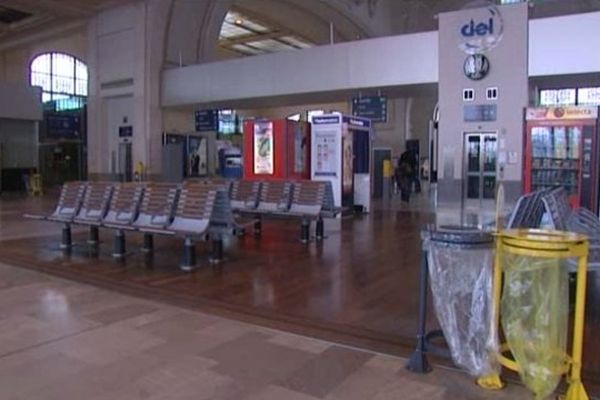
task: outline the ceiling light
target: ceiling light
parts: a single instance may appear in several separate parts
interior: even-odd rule
[[[244,21],[241,19],[237,19],[234,21],[236,25],[242,25]]]

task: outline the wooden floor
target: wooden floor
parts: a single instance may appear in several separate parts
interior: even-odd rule
[[[192,273],[183,273],[178,269],[183,241],[170,238],[156,238],[154,255],[146,256],[139,251],[141,236],[132,233],[127,237],[130,254],[124,262],[114,261],[110,255],[112,237],[110,231],[102,232],[99,250],[95,251],[84,244],[75,247],[70,255],[56,250],[60,232],[60,226],[48,224],[45,234],[28,239],[6,239],[0,243],[0,260],[15,265],[34,269],[128,293],[177,304],[265,325],[392,354],[409,355],[414,346],[418,303],[420,244],[419,232],[422,226],[435,218],[432,214],[401,211],[378,211],[367,217],[326,222],[327,239],[322,243],[301,244],[297,239],[300,225],[281,221],[268,221],[263,224],[263,236],[259,239],[249,236],[233,239],[226,244],[227,261],[216,267],[207,263],[208,245],[203,243],[197,245],[201,268]],[[600,327],[600,275],[590,272],[589,279],[584,371],[587,381],[596,395],[600,394],[600,341],[593,338]],[[85,243],[85,231],[74,234],[75,241]]]

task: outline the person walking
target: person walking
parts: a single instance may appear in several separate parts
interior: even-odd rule
[[[414,180],[414,158],[411,152],[407,150],[403,152],[398,161],[398,164],[396,172],[396,176],[397,184],[400,190],[401,194],[401,200],[408,203],[409,202],[412,184]]]

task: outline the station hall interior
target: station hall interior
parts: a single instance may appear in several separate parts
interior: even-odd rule
[[[600,0],[0,0],[0,400],[222,399],[256,400],[517,399],[600,399],[600,269],[600,56],[596,48],[600,34]]]

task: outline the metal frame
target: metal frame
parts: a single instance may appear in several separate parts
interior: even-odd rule
[[[495,195],[489,198],[483,198],[485,177],[493,176],[495,180],[495,188],[498,184],[498,151],[499,147],[497,131],[481,131],[479,132],[463,132],[463,169],[462,173],[463,177],[462,198],[463,203],[477,201],[481,204],[486,200],[494,200]],[[479,171],[470,173],[469,170],[469,157],[468,138],[472,136],[476,136],[481,138],[479,145],[480,150],[479,155]],[[485,149],[484,145],[486,137],[494,137],[496,141],[496,149],[495,153],[496,165],[494,172],[484,170]],[[468,180],[469,176],[475,176],[479,176],[479,184],[478,189],[479,195],[479,199],[468,198]]]
[[[581,379],[585,309],[587,270],[589,247],[589,242],[586,236],[579,234],[556,231],[529,229],[501,231],[497,234],[493,285],[495,326],[499,326],[500,318],[500,306],[503,274],[502,263],[504,253],[541,258],[559,259],[578,258],[575,311],[573,329],[572,350],[569,356],[569,363],[562,372],[567,376],[568,388],[563,400],[589,400]],[[519,366],[516,361],[500,354],[499,359],[500,364],[513,371],[519,371]],[[508,350],[507,345],[501,344],[501,351]],[[499,376],[493,377],[500,383]]]

